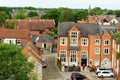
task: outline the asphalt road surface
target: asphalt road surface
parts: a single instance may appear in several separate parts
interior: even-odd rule
[[[46,59],[47,63],[47,67],[45,68],[43,68],[43,80],[64,80],[62,76],[59,71],[55,65],[55,53],[43,52],[45,53],[41,56],[44,57]]]

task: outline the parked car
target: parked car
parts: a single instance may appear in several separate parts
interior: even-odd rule
[[[45,68],[47,67],[47,63],[45,59],[42,59],[42,67]]]
[[[79,73],[75,72],[71,74],[71,80],[85,80],[87,78],[83,75]]]
[[[110,68],[97,68],[95,72],[97,74],[102,71],[111,71],[112,73],[112,69]]]
[[[109,71],[102,71],[98,73],[98,77],[114,77],[114,76],[113,72]]]

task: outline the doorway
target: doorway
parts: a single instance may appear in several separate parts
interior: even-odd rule
[[[81,66],[83,66],[83,63],[86,67],[87,65],[87,59],[81,59]]]

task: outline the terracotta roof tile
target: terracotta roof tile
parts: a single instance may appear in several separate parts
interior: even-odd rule
[[[45,30],[47,28],[54,28],[55,26],[54,20],[52,19],[31,19],[27,20],[15,20],[17,21],[14,20],[14,22],[17,24],[15,24],[16,28],[20,29],[24,29],[37,30]],[[13,22],[13,21],[13,20],[6,20],[7,23]]]
[[[0,37],[3,38],[29,38],[29,30],[27,29],[28,30],[24,29],[0,29]]]

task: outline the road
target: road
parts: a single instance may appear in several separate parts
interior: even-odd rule
[[[45,52],[42,56],[43,57],[46,59],[47,63],[47,67],[45,68],[43,68],[43,80],[64,80],[58,69],[56,68],[55,63],[55,54],[54,53],[50,54],[49,52]]]

